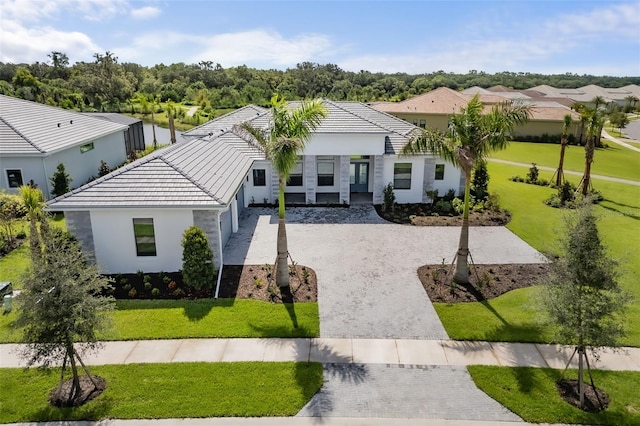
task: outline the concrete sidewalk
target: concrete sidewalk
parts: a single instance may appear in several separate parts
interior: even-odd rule
[[[147,363],[205,362],[228,362],[251,361],[267,362],[290,361],[311,361],[326,364],[364,364],[450,366],[484,365],[564,368],[574,349],[557,345],[439,340],[301,338],[290,339],[186,339],[106,342],[100,352],[82,357],[87,365]],[[616,352],[608,350],[602,352],[598,360],[592,361],[594,368],[606,370],[621,370],[640,371],[640,348],[622,348]],[[2,344],[0,348],[0,368],[24,368],[25,364],[17,355],[21,344]],[[577,359],[573,359],[572,366],[577,368]]]

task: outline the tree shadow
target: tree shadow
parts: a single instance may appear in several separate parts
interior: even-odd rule
[[[615,212],[620,215],[636,220],[640,220],[640,216],[612,207],[607,206],[601,203],[600,202],[600,207],[610,211]],[[637,207],[621,205],[623,206],[631,208],[637,208]],[[619,203],[615,203],[611,202],[614,204],[618,204]],[[609,202],[611,201],[609,200],[605,200]]]
[[[281,287],[280,290],[282,301],[292,322],[294,328],[298,328],[298,322],[295,310],[294,297],[291,291],[290,285],[286,287]]]

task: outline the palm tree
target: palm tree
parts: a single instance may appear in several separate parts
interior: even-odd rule
[[[637,103],[640,99],[634,95],[630,95],[626,97],[625,98],[626,103],[627,102],[625,110],[625,112],[631,112],[635,109],[636,101]]]
[[[568,143],[568,138],[569,132],[573,123],[571,114],[564,115],[563,124],[561,138],[561,147],[559,164],[558,168],[556,172],[556,186],[559,187],[564,183],[563,166],[565,151],[566,147]]]
[[[594,109],[597,111],[600,105],[604,105],[606,104],[606,100],[601,96],[595,96],[590,102],[594,104]]]
[[[581,190],[582,194],[586,196],[592,185],[590,180],[591,166],[594,157],[596,142],[599,135],[604,124],[604,119],[601,113],[597,109],[588,115],[588,121],[586,133],[585,154],[585,168],[583,176],[577,189]]]
[[[27,185],[19,186],[19,193],[28,215],[30,223],[30,235],[29,239],[30,243],[30,251],[32,262],[36,262],[40,259],[41,251],[40,240],[38,232],[37,223],[43,216],[44,198],[42,191],[40,189]]]
[[[288,254],[285,221],[285,200],[284,191],[286,183],[292,170],[299,160],[299,156],[304,149],[312,134],[326,115],[326,110],[320,101],[302,102],[298,108],[292,109],[288,108],[285,100],[277,95],[271,98],[272,116],[270,124],[266,130],[254,127],[249,123],[244,123],[234,128],[241,133],[250,136],[250,140],[262,149],[270,160],[279,177],[279,196],[278,201],[279,211],[276,270],[276,282],[279,287],[289,287]]]
[[[456,283],[469,283],[469,277],[468,254],[470,187],[472,170],[480,162],[485,160],[489,153],[503,149],[507,146],[511,132],[515,127],[524,123],[528,120],[530,112],[530,106],[520,103],[511,103],[507,102],[494,105],[487,114],[483,114],[484,106],[476,94],[458,114],[454,114],[450,119],[446,134],[432,129],[419,130],[402,149],[402,155],[433,153],[461,168],[465,176],[465,185],[463,221],[458,249],[456,256],[456,270],[453,278]]]

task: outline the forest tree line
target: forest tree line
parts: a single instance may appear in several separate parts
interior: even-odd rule
[[[448,73],[440,71],[425,74],[354,72],[343,70],[335,64],[299,63],[296,67],[283,70],[264,70],[241,66],[226,68],[212,61],[202,61],[196,64],[175,63],[170,65],[160,64],[149,67],[129,62],[120,62],[113,52],[95,53],[93,61],[70,64],[67,54],[60,52],[51,52],[44,61],[27,64],[0,63],[0,93],[46,104],[83,111],[129,112],[134,110],[134,100],[142,95],[157,102],[173,102],[199,106],[204,109],[241,107],[248,104],[267,105],[272,95],[277,92],[289,100],[323,97],[336,100],[347,100],[364,102],[379,101],[400,101],[442,86],[457,90],[473,86],[487,87],[499,85],[515,89],[524,89],[543,84],[561,88],[575,88],[590,84],[606,87],[619,87],[631,84],[640,84],[640,77],[624,77],[580,75],[570,73],[549,75],[520,72],[501,72],[493,74],[472,70],[465,74]]]

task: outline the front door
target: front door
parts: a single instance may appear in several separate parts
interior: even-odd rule
[[[350,163],[350,192],[368,192],[369,170],[369,163],[359,162],[354,163]]]

